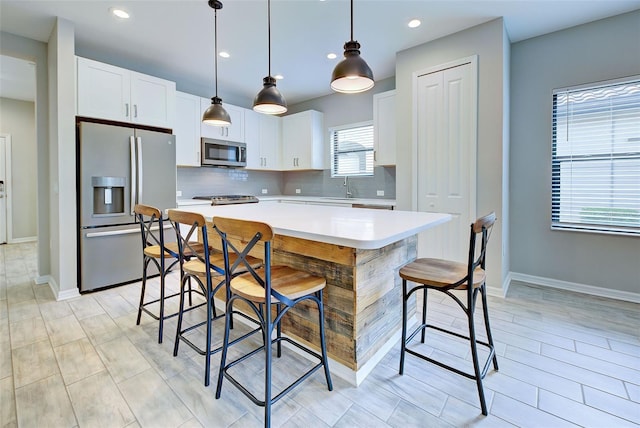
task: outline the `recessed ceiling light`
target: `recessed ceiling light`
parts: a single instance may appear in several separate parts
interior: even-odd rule
[[[280,74],[276,74],[274,77],[275,79],[280,80],[284,79],[284,76]]]
[[[128,19],[130,16],[130,14],[124,10],[123,9],[115,8],[111,8],[110,10],[113,15],[119,18],[124,19]]]
[[[421,25],[421,21],[417,19],[413,19],[408,23],[408,27],[413,28],[415,28]]]
[[[221,51],[220,53],[219,51],[219,56],[223,58],[229,58],[230,56],[230,54],[229,53],[225,51]]]
[[[334,53],[329,53],[328,55],[327,53],[327,58],[330,59],[334,59],[338,56]]]

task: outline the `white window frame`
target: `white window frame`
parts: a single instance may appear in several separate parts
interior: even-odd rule
[[[333,127],[329,128],[330,153],[331,159],[330,158],[331,178],[356,176],[361,177],[374,176],[374,165],[373,158],[374,154],[373,133],[373,120]],[[358,128],[362,128],[365,127],[371,127],[371,147],[364,150],[344,151],[341,153],[355,153],[357,152],[370,153],[371,159],[371,170],[360,170],[354,173],[338,173],[336,162],[337,157],[335,152],[337,148],[336,145],[334,135],[336,132]]]
[[[551,197],[551,229],[627,235],[640,237],[640,75],[552,90]],[[607,100],[628,100],[630,104],[622,106],[611,103],[605,104],[603,97],[597,105],[593,103],[596,95],[586,94],[590,89],[594,92],[609,87],[609,93],[615,93],[613,87],[622,85],[639,86],[628,92],[639,97],[635,99],[624,98],[621,94],[610,96]],[[600,92],[599,96],[604,97],[607,92]]]

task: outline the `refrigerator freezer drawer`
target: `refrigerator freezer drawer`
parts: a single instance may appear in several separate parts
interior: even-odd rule
[[[89,229],[81,229],[80,246],[80,291],[84,292],[140,280],[142,275],[143,260],[140,227],[134,224],[129,225]],[[167,242],[175,242],[175,234],[170,225],[164,225],[165,230],[164,235]],[[153,263],[150,263],[148,271],[149,275],[156,275],[158,271]]]

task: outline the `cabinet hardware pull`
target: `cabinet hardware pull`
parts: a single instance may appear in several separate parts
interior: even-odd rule
[[[125,103],[125,117],[129,117],[129,104],[127,103]]]
[[[136,118],[138,117],[137,108],[137,104],[135,104],[133,105],[134,109],[134,117]]]

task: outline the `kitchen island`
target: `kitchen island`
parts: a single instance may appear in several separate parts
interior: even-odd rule
[[[201,213],[208,221],[217,216],[264,222],[270,224],[275,234],[272,246],[272,264],[284,264],[326,278],[327,284],[324,295],[327,348],[332,362],[331,371],[355,384],[359,384],[400,337],[402,305],[401,281],[398,275],[399,268],[417,257],[417,233],[450,220],[450,215],[443,214],[292,204],[266,201],[252,204],[217,206],[196,205],[180,208],[184,210]],[[317,347],[317,313],[311,304],[300,304],[283,319],[283,332]],[[220,248],[220,237],[210,231],[209,245]],[[251,255],[262,258],[261,249]]]

